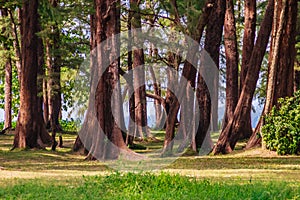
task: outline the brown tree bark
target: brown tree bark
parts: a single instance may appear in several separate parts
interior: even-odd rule
[[[118,126],[116,122],[120,117],[121,101],[121,97],[120,86],[118,82],[119,76],[119,42],[118,34],[120,30],[120,24],[119,1],[113,2],[106,0],[94,0],[95,9],[96,45],[97,50],[96,57],[97,61],[92,67],[92,82],[89,102],[89,106],[83,126],[79,133],[82,139],[75,142],[82,143],[89,152],[88,158],[92,159],[96,158],[102,160],[113,159],[117,159],[121,153],[128,152],[134,155],[134,153],[128,150],[123,139],[121,130]],[[95,82],[98,78],[100,80]]]
[[[203,153],[211,150],[212,146],[212,141],[210,135],[206,134],[208,133],[209,126],[211,126],[212,131],[218,130],[218,103],[219,99],[218,96],[219,78],[217,73],[215,75],[208,80],[204,80],[200,72],[198,75],[197,98],[200,113],[199,120],[199,126],[196,135],[196,149],[199,150],[202,146],[202,151]],[[224,23],[225,13],[225,8],[226,2],[223,0],[218,0],[213,8],[211,16],[206,28],[205,43],[204,48],[211,57],[215,65],[216,66],[208,66],[211,67],[217,67],[219,70],[219,64],[220,46],[221,42]],[[208,90],[207,84],[213,85],[213,90],[211,91]],[[205,137],[207,142],[204,145]]]
[[[271,109],[275,104],[277,107],[279,98],[288,96],[292,96],[294,89],[294,67],[296,51],[295,48],[297,9],[297,1],[293,0],[277,0],[275,6],[274,17],[274,21],[272,31],[272,38],[271,49],[269,59],[269,69],[267,89],[267,94],[266,101],[263,112],[263,116],[270,112]],[[247,144],[245,148],[250,148],[256,146],[261,145],[262,138],[256,136],[259,135],[260,129],[264,124],[263,118],[261,118],[253,134]]]
[[[287,0],[287,9],[285,18],[286,22],[284,24],[282,40],[280,40],[282,48],[279,48],[279,69],[276,80],[277,80],[276,85],[277,90],[275,94],[274,99],[275,105],[277,105],[277,99],[288,96],[292,96],[294,91],[294,68],[296,53],[295,45],[296,43],[296,29],[297,23],[298,5],[296,0]],[[284,0],[278,0],[282,7]]]
[[[51,139],[46,130],[43,123],[42,116],[37,112],[38,108],[37,86],[38,58],[37,54],[38,50],[38,38],[36,34],[38,31],[38,21],[39,17],[37,12],[38,4],[37,0],[28,1],[24,0],[22,3],[22,15],[21,26],[23,30],[21,31],[22,51],[21,79],[20,90],[20,107],[15,136],[14,141],[14,148],[38,148],[42,147],[47,143],[51,142]]]
[[[243,39],[242,56],[242,60],[240,74],[239,95],[240,95],[242,88],[244,84],[246,75],[248,70],[248,65],[250,60],[251,54],[253,50],[255,37],[256,29],[256,0],[245,0],[244,7],[244,14],[245,18],[244,23],[244,34]],[[250,137],[252,133],[251,116],[251,112],[249,112],[246,117],[247,117],[247,120],[246,120],[244,132],[242,134],[241,139]]]
[[[49,98],[48,91],[48,85],[46,77],[44,80],[43,78],[43,114],[44,122],[46,125],[46,127],[49,123],[50,125],[49,118],[49,103],[48,96]]]
[[[244,7],[244,17],[245,15],[244,24],[244,34],[243,39],[242,58],[242,62],[240,74],[240,85],[239,89],[240,93],[244,84],[246,76],[247,73],[252,51],[253,51],[256,29],[256,0],[245,0]]]
[[[134,124],[135,116],[135,96],[133,84],[133,73],[129,73],[130,76],[129,78],[128,87],[128,94],[132,96],[129,97],[129,114],[128,131],[126,138],[126,145],[134,146],[133,145],[133,144],[135,133],[135,122]],[[131,25],[132,13],[130,12],[129,11],[127,23],[128,33],[128,50],[130,50],[132,49],[132,38]],[[128,72],[130,72],[132,69],[133,62],[132,57],[132,51],[129,51],[128,54],[127,60],[128,64]]]
[[[221,44],[223,28],[224,24],[225,10],[226,1],[222,0],[216,0],[214,3],[213,12],[207,25],[205,39],[205,44],[204,48],[209,54],[213,60],[215,64],[215,65],[219,70],[219,66],[220,44]],[[209,95],[213,96],[212,97],[211,108],[211,114],[206,115],[212,118],[210,123],[212,131],[216,131],[219,129],[218,124],[218,99],[219,101],[218,95],[219,89],[218,91],[219,83],[219,78],[217,75],[216,77],[212,77],[213,81],[213,83],[207,83],[210,84],[214,84],[213,93]],[[203,113],[209,113],[206,111],[208,110],[203,110]],[[203,107],[202,105],[203,109],[209,109],[204,106]],[[201,102],[200,100],[199,104],[199,106]],[[208,99],[207,97],[204,99]],[[205,121],[207,121],[206,118]],[[206,94],[201,94],[204,95]]]
[[[13,14],[11,10],[8,10],[9,15],[12,26],[12,37],[14,38],[13,43],[14,48],[16,57],[16,65],[18,73],[18,79],[20,83],[21,72],[21,68],[22,58],[21,53],[20,44],[18,36],[18,26],[14,19]],[[18,10],[19,14],[20,12],[20,7]]]
[[[203,12],[199,20],[196,29],[197,31],[193,33],[192,38],[196,42],[190,45],[193,45],[188,49],[186,61],[183,68],[181,80],[179,82],[180,87],[177,96],[179,99],[174,101],[174,104],[170,108],[166,121],[166,132],[163,149],[162,156],[167,155],[172,151],[173,145],[172,141],[174,137],[175,125],[178,111],[180,106],[179,102],[183,99],[183,97],[186,93],[188,87],[188,83],[191,87],[196,84],[195,83],[197,71],[190,62],[193,62],[196,57],[196,53],[199,49],[198,43],[199,44],[202,37],[203,31],[208,22],[209,17],[212,11],[213,5],[211,1],[207,1],[204,7]],[[189,110],[184,110],[187,112]],[[187,80],[187,82],[184,81]],[[194,133],[188,133],[193,134]]]
[[[234,13],[234,5],[232,0],[226,0],[226,7],[224,27],[224,41],[226,61],[226,107],[222,131],[226,127],[228,123],[233,117],[234,112],[237,104],[238,98],[238,51],[237,42],[236,29]]]
[[[157,80],[153,67],[151,65],[149,66],[148,67],[150,72],[151,78],[153,82],[153,86],[154,94],[158,96],[161,96],[161,90],[160,85]],[[156,119],[155,126],[157,128],[159,128],[161,124],[162,111],[160,101],[156,99],[154,100],[155,112]],[[152,52],[151,49],[150,52]]]
[[[213,154],[227,153],[231,152],[234,148],[237,141],[243,132],[244,126],[246,122],[245,120],[248,113],[251,109],[251,104],[259,75],[260,67],[268,44],[270,33],[272,28],[272,24],[274,11],[274,0],[269,0],[264,18],[261,24],[261,27],[250,59],[249,66],[252,66],[251,70],[248,70],[243,88],[240,96],[238,102],[236,109],[235,109],[233,117],[222,131],[217,143],[213,150]]]
[[[142,44],[143,40],[140,38],[141,30],[141,17],[139,13],[139,0],[130,0],[130,7],[132,14],[131,23],[132,31],[132,37],[133,67],[133,73],[134,79],[133,83],[135,92],[134,91],[135,105],[135,136],[141,139],[145,138],[144,137],[144,133],[148,138],[147,121],[147,109],[146,94],[145,79],[144,52],[142,48]]]
[[[4,50],[6,51],[6,55],[5,60],[6,58],[5,65],[5,84],[4,88],[5,96],[4,102],[5,100],[4,111],[4,129],[10,128],[11,127],[12,119],[12,111],[11,113],[12,107],[12,62],[10,52],[9,53],[10,48],[8,45],[8,41],[4,41]],[[7,18],[8,16],[8,12],[7,8],[1,8],[1,17],[3,18]],[[6,36],[7,35],[6,31],[7,31],[6,27],[3,27],[2,30],[2,35]],[[8,40],[8,37],[5,38]]]
[[[12,107],[12,64],[10,56],[7,59],[5,66],[5,102],[4,111],[5,121],[4,128],[10,128],[12,125],[12,111],[11,113]]]

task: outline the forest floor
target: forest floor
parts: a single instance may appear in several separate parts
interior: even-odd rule
[[[263,184],[262,191],[265,191],[264,187],[275,189],[274,194],[278,193],[283,187],[288,189],[287,193],[293,196],[283,196],[287,198],[300,199],[300,156],[279,156],[272,152],[258,148],[246,151],[242,150],[243,142],[240,142],[236,150],[232,154],[216,156],[203,156],[187,155],[174,159],[162,168],[158,170],[136,172],[135,174],[146,174],[145,180],[151,181],[153,179],[152,174],[156,174],[160,179],[172,181],[174,180],[168,176],[181,176],[201,181],[208,181],[209,184],[225,184],[225,192],[228,185],[236,184],[239,186],[246,184]],[[98,161],[86,161],[85,157],[71,152],[71,148],[77,135],[69,134],[63,134],[64,144],[65,148],[59,148],[54,152],[49,149],[44,150],[10,151],[13,140],[13,135],[0,135],[0,197],[8,197],[4,195],[5,190],[11,190],[11,195],[8,199],[18,197],[18,193],[12,188],[27,185],[52,185],[51,187],[58,184],[69,185],[80,182],[84,179],[87,183],[96,184],[92,178],[86,181],[86,177],[108,177],[114,174],[113,184],[115,181],[120,182],[119,177],[115,175],[121,173],[125,180],[128,173],[122,171],[118,172],[102,162]],[[146,150],[139,150],[139,153],[148,152],[161,148],[162,142],[158,141],[154,142],[139,142],[140,145],[146,146]],[[19,199],[33,198],[29,195]],[[140,175],[130,175],[137,179]],[[108,198],[108,196],[101,196],[102,199]],[[136,185],[137,181],[131,184]],[[182,182],[186,179],[178,180]],[[136,196],[137,199],[142,196]],[[166,184],[171,184],[167,181]],[[2,191],[4,196],[1,196]]]

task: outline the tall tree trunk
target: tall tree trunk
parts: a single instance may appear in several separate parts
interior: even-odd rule
[[[129,100],[129,115],[128,128],[128,132],[126,138],[126,145],[134,146],[133,145],[133,144],[135,133],[135,122],[134,124],[135,116],[135,96],[133,84],[133,73],[129,73],[130,76],[129,78],[128,89],[128,94],[130,95]],[[132,13],[130,12],[129,11],[127,24],[128,32],[128,50],[130,50],[132,49],[132,36],[131,27]],[[129,51],[128,54],[127,60],[128,64],[128,72],[130,72],[132,69],[133,62],[132,57],[132,51]]]
[[[277,74],[277,81],[276,86],[278,90],[275,94],[274,99],[275,105],[277,105],[277,100],[283,97],[292,96],[294,91],[294,68],[296,53],[295,45],[296,43],[296,32],[297,20],[298,8],[296,0],[287,0],[287,10],[284,17],[286,18],[284,24],[282,40],[280,40],[280,44],[282,48],[279,48],[279,70]],[[279,4],[280,2],[283,8],[283,5],[284,0],[279,0]]]
[[[237,104],[238,98],[238,51],[237,42],[236,29],[234,13],[234,7],[233,0],[226,0],[226,9],[224,27],[224,42],[225,46],[226,64],[226,107],[222,130],[224,130],[229,122],[233,117],[234,112]]]
[[[160,128],[161,124],[161,120],[162,114],[161,104],[159,100],[155,99],[154,98],[155,114],[156,118],[155,122],[155,126],[156,128]],[[158,96],[161,96],[161,92],[160,83],[158,83],[153,67],[151,65],[149,66],[148,66],[153,83],[153,86],[154,94]],[[151,53],[151,55],[153,50],[150,50]],[[152,47],[150,48],[152,49]]]
[[[197,97],[200,112],[199,121],[199,126],[196,135],[196,147],[200,154],[204,154],[210,151],[213,146],[210,134],[207,134],[210,126],[212,131],[218,130],[218,91],[219,79],[218,74],[214,74],[214,76],[209,79],[204,80],[203,76],[207,71],[203,67],[204,65],[209,66],[212,68],[216,67],[219,68],[219,49],[222,37],[225,13],[225,8],[226,2],[217,0],[214,3],[213,13],[208,23],[206,30],[205,45],[205,49],[211,57],[214,63],[214,64],[205,63],[206,59],[201,62],[202,64],[201,71],[198,76]],[[209,85],[214,87],[209,90],[207,86]]]
[[[247,123],[245,120],[248,114],[251,110],[251,104],[259,75],[260,67],[268,44],[270,33],[272,28],[272,24],[274,11],[274,0],[269,0],[268,3],[266,12],[263,20],[261,26],[250,60],[249,64],[252,68],[248,70],[243,88],[240,96],[238,102],[236,109],[235,109],[233,117],[222,131],[217,143],[213,150],[213,154],[227,153],[231,152],[234,148],[238,139],[241,135],[243,131],[245,123]]]
[[[12,64],[10,52],[9,53],[10,48],[5,40],[4,45],[4,50],[6,51],[5,72],[5,96],[4,115],[5,119],[4,120],[4,129],[10,128],[11,127],[12,119],[12,111],[11,113],[12,107]],[[1,8],[1,16],[2,18],[6,18],[8,17],[8,13],[7,8]],[[6,36],[7,35],[6,30],[7,32],[6,27],[3,27],[2,30],[2,35]],[[5,38],[8,39],[8,37]]]
[[[91,71],[95,69],[94,65],[96,65],[97,61],[96,62],[97,57],[97,53],[96,49],[97,45],[96,36],[96,16],[93,12],[93,14],[90,14],[90,54],[91,52],[90,59],[90,69]],[[82,154],[87,155],[88,153],[87,144],[84,144],[81,140],[80,136],[77,136],[77,137],[74,144],[72,149],[74,152],[78,152]],[[89,118],[86,118],[84,122],[84,125],[87,126],[87,119]],[[90,98],[95,98],[91,96],[90,94]],[[94,8],[95,6],[95,0],[94,2]],[[92,102],[89,102],[89,106],[90,104]],[[87,140],[91,138],[86,139]],[[90,145],[89,143],[88,145]]]
[[[48,85],[47,80],[45,77],[43,80],[43,114],[44,122],[46,125],[47,127],[50,124],[49,119],[49,103],[48,96],[49,98],[48,91]]]
[[[245,0],[244,7],[244,14],[245,18],[244,23],[244,34],[243,38],[242,59],[240,75],[239,94],[240,96],[241,92],[241,91],[244,84],[249,65],[248,65],[250,60],[251,54],[253,50],[255,37],[256,29],[256,0]],[[247,120],[245,120],[245,126],[244,131],[242,134],[242,138],[248,138],[250,137],[252,133],[251,116],[251,112],[249,112],[247,116]]]
[[[96,41],[97,48],[96,57],[97,61],[92,67],[92,78],[91,91],[89,101],[89,106],[83,126],[79,133],[81,140],[79,140],[89,152],[89,158],[93,159],[96,158],[102,160],[113,159],[117,159],[122,152],[134,154],[134,153],[128,150],[123,139],[121,130],[117,125],[116,120],[120,120],[121,108],[121,95],[120,86],[118,82],[119,76],[118,72],[119,66],[119,55],[120,51],[118,34],[120,29],[120,24],[119,1],[113,2],[109,0],[94,0],[95,9]]]
[[[189,49],[187,53],[187,57],[184,65],[181,78],[179,82],[180,87],[177,96],[178,99],[174,101],[174,104],[170,108],[166,121],[166,132],[163,149],[162,156],[167,155],[172,151],[173,145],[172,141],[174,137],[175,125],[180,105],[179,102],[182,102],[184,96],[188,87],[188,83],[184,81],[187,80],[192,87],[193,80],[195,84],[197,70],[192,65],[198,62],[194,62],[196,58],[196,52],[198,52],[199,48],[200,39],[202,38],[203,31],[208,22],[209,17],[212,11],[212,5],[211,1],[207,1],[204,7],[203,12],[199,20],[198,19],[197,29],[196,33],[193,34],[192,39],[194,40],[192,45]],[[191,136],[187,136],[187,138],[189,137]],[[188,133],[191,134],[193,133]]]
[[[47,143],[51,142],[51,139],[43,125],[42,116],[37,112],[38,108],[37,86],[38,58],[37,54],[38,50],[38,38],[36,33],[38,32],[38,19],[39,19],[37,11],[38,5],[38,0],[33,0],[29,1],[25,0],[22,3],[22,15],[21,26],[23,30],[21,31],[22,35],[22,59],[21,72],[20,97],[20,107],[15,137],[14,140],[14,148],[28,148],[43,147]]]
[[[241,93],[245,80],[252,52],[254,47],[254,43],[256,30],[256,0],[245,0],[244,7],[245,11],[244,12],[245,19],[244,20],[244,34],[243,39],[242,58],[242,62],[240,74],[240,85],[239,89],[240,93]]]
[[[60,47],[59,45],[60,32],[58,26],[56,21],[55,23],[51,28],[51,32],[47,41],[46,42],[47,61],[48,75],[48,81],[47,79],[48,86],[48,98],[50,123],[52,132],[52,139],[53,141],[52,150],[56,150],[57,143],[55,139],[57,131],[61,130],[60,129],[59,122],[59,117],[61,106],[61,97],[60,74],[60,66],[61,58],[58,52]],[[53,8],[53,9],[57,9],[58,4],[58,0],[54,0],[49,2]]]
[[[213,12],[207,25],[205,39],[205,44],[204,48],[209,54],[213,60],[215,64],[215,65],[219,70],[219,66],[220,44],[221,44],[223,28],[224,24],[225,10],[226,1],[222,0],[215,0],[215,5],[212,12]],[[213,92],[214,93],[210,94],[212,98],[211,107],[211,114],[208,113],[207,110],[203,110],[203,113],[207,113],[208,115],[207,116],[211,117],[211,127],[212,131],[217,131],[218,129],[218,100],[219,100],[218,96],[219,78],[217,73],[216,77],[212,77],[213,83],[208,83],[214,85]],[[202,105],[203,109],[209,109],[204,106]],[[202,101],[199,102],[199,106],[201,102]],[[204,99],[208,99],[207,97]],[[207,121],[206,119],[203,120]]]
[[[132,14],[131,22],[132,30],[132,38],[133,64],[134,87],[135,93],[134,91],[135,105],[135,136],[139,137],[142,139],[144,138],[144,134],[147,134],[147,109],[146,94],[145,79],[144,52],[142,48],[143,44],[142,45],[143,40],[140,38],[141,30],[141,17],[139,13],[140,9],[139,8],[139,0],[130,0],[130,7]]]
[[[278,105],[278,99],[282,97],[292,96],[293,92],[294,85],[294,64],[296,52],[295,48],[297,9],[297,1],[293,0],[278,0],[275,5],[273,29],[272,32],[273,33],[271,49],[269,58],[269,69],[266,101],[263,112],[263,116],[270,112],[271,109],[274,105]],[[264,124],[263,118],[261,118],[252,136],[248,142],[245,148],[250,148],[254,146],[261,145],[262,138],[256,136],[259,134],[261,126],[265,125]]]
[[[12,111],[11,113],[12,107],[12,65],[10,55],[7,59],[5,66],[5,104],[4,109],[5,121],[4,128],[8,128],[11,127],[12,123]]]
[[[21,68],[22,58],[21,53],[20,44],[18,36],[18,26],[14,19],[13,14],[11,10],[8,11],[9,14],[12,26],[12,35],[14,39],[13,41],[13,45],[15,50],[16,60],[16,65],[18,73],[18,79],[20,83],[21,72]],[[18,10],[19,16],[20,14],[20,7]]]
[[[206,153],[210,151],[212,147],[212,141],[209,133],[207,135],[209,127],[210,126],[213,132],[214,131],[218,130],[218,93],[219,79],[218,74],[210,74],[215,76],[208,80],[204,80],[202,74],[207,72],[203,71],[198,74],[197,95],[197,99],[199,107],[200,114],[199,119],[199,126],[197,130],[195,141],[196,141],[196,148],[199,152],[200,147],[202,153]],[[211,57],[215,65],[209,66],[212,68],[216,67],[219,68],[219,62],[220,46],[222,38],[223,26],[224,25],[225,9],[226,2],[223,0],[217,0],[214,2],[215,6],[213,8],[212,14],[208,22],[206,30],[205,44],[204,48]],[[210,92],[207,85],[212,85],[213,88]],[[209,64],[201,63],[207,65]],[[203,67],[200,68],[203,69]]]

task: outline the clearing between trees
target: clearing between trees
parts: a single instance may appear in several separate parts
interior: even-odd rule
[[[109,168],[105,163],[97,161],[86,161],[85,157],[71,152],[71,148],[76,136],[72,134],[63,134],[65,148],[58,148],[57,151],[46,150],[10,151],[13,139],[12,135],[0,135],[0,198],[11,199],[16,197],[21,199],[68,198],[76,198],[89,199],[93,198],[110,199],[162,199],[178,199],[183,198],[196,199],[204,197],[213,199],[222,197],[240,199],[250,198],[255,199],[299,199],[300,189],[300,156],[279,156],[272,152],[258,148],[245,151],[241,149],[246,143],[238,142],[238,150],[229,155],[211,156],[201,156],[189,155],[189,152],[161,170],[133,172],[117,171]],[[162,142],[140,142],[146,149],[136,151],[140,153],[144,151],[150,152],[162,146]]]

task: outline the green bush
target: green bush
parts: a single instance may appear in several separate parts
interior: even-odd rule
[[[4,121],[3,121],[1,122],[0,123],[0,131],[4,129]],[[12,121],[12,128],[16,128],[16,121]]]
[[[300,154],[300,91],[295,93],[294,97],[285,98],[283,99],[279,99],[279,103],[278,108],[273,107],[271,111],[265,118],[265,124],[262,128],[263,139],[266,145],[266,148],[276,152],[280,155],[293,154]]]
[[[69,119],[60,120],[60,123],[62,130],[70,132],[77,132],[78,130],[78,128],[80,124],[80,120],[74,120],[72,117],[69,121]]]

